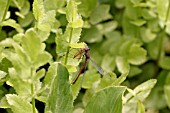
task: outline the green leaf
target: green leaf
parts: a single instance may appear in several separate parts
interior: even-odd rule
[[[85,72],[84,77],[82,87],[86,89],[88,89],[92,88],[93,84],[95,84],[95,81],[96,83],[99,79],[100,81],[100,76],[97,72],[96,74],[96,70],[89,70],[91,71],[86,71],[86,74]]]
[[[151,29],[142,27],[140,30],[141,38],[142,36],[143,41],[147,43],[152,41],[156,38],[156,34],[151,31]]]
[[[64,0],[44,0],[45,7],[44,5],[45,9],[50,10],[56,10],[62,8],[65,4],[66,1]]]
[[[145,24],[147,22],[145,20],[139,19],[140,20],[131,21],[131,23],[135,25],[140,27],[141,26]]]
[[[112,84],[113,85],[119,85],[125,81],[127,77],[128,73],[125,73],[121,74],[121,76],[114,80]]]
[[[103,69],[107,72],[110,72],[114,70],[115,66],[115,58],[112,56],[108,54],[107,54],[103,57],[101,65],[102,69]]]
[[[26,15],[29,13],[30,9],[30,3],[28,1],[24,1],[24,2],[21,9],[20,8],[20,13],[25,16]],[[20,3],[21,3],[21,2],[20,1]]]
[[[162,37],[164,36],[160,36],[158,37],[147,45],[147,49],[148,53],[151,58],[156,60],[157,58],[158,60],[159,54],[160,45],[161,37]]]
[[[137,112],[135,113],[145,113],[145,108],[142,102],[138,101],[138,105]]]
[[[99,22],[107,20],[112,18],[113,17],[109,14],[110,6],[108,5],[100,5],[97,7],[96,8],[91,14],[90,17],[90,21],[93,25],[99,23]]]
[[[72,92],[73,98],[74,101],[77,97],[80,91],[83,80],[83,77],[81,75],[74,85],[71,85]]]
[[[128,62],[135,65],[139,65],[145,62],[146,60],[146,54],[147,54],[145,49],[141,48],[140,45],[135,44],[133,45],[132,45],[129,51],[128,58]]]
[[[69,76],[68,72],[66,68],[60,64],[58,64],[57,70],[57,74],[55,78],[52,81],[50,92],[47,102],[45,110],[45,112],[51,111],[53,113],[72,113],[73,107],[73,99],[71,91],[71,89],[69,81]]]
[[[137,94],[144,91],[144,92],[152,89],[156,83],[158,81],[156,79],[153,79],[149,80],[141,84],[134,89],[135,94]],[[144,95],[143,94],[143,96],[144,96]]]
[[[46,63],[50,62],[51,58],[52,58],[51,54],[47,53],[49,52],[44,51],[44,52],[39,54],[37,57],[38,57],[34,63],[34,67],[38,67],[37,68],[46,64]]]
[[[83,15],[81,16],[85,16],[83,17],[88,18],[92,12],[96,7],[98,2],[97,0],[81,0],[81,3],[78,7],[79,12]]]
[[[124,73],[128,73],[130,69],[130,66],[126,60],[126,59],[120,56],[116,57],[116,64],[118,68],[119,72]]]
[[[0,22],[2,22],[4,20],[6,15],[5,16],[6,11],[5,13],[7,7],[9,7],[7,5],[9,1],[10,0],[1,0],[0,3],[0,8],[1,6],[0,11]]]
[[[129,1],[127,1],[126,5],[126,9],[125,14],[129,19],[136,20],[139,18],[140,18],[140,17],[142,13],[141,12],[141,8],[139,7],[134,7],[132,3]]]
[[[40,53],[42,52],[44,48],[43,49],[42,45],[40,41],[40,38],[38,36],[34,31],[35,30],[31,29],[27,31],[25,35],[25,39],[24,37],[22,41],[22,46],[24,50],[30,59],[30,61],[35,62],[38,58],[39,53]]]
[[[107,32],[111,32],[115,29],[117,28],[118,24],[118,22],[116,21],[109,21],[109,22],[101,24],[98,24],[97,27],[100,31],[101,32],[103,33],[101,34],[106,34]]]
[[[82,40],[85,41],[89,43],[100,42],[102,39],[102,33],[98,30],[99,29],[95,27],[97,26],[94,26],[89,29],[85,29],[82,35]]]
[[[126,94],[124,98],[124,104],[125,102],[123,109],[123,110],[125,113],[128,112],[136,113],[138,111],[139,113],[139,111],[143,112],[144,108],[144,106],[142,105],[143,104],[138,102],[143,102],[148,96],[150,93],[152,88],[153,88],[157,81],[156,79],[152,79],[150,80],[149,80],[141,84],[134,89],[135,90],[128,89],[129,93]]]
[[[51,84],[51,80],[55,80],[54,79],[57,74],[57,69],[58,63],[54,62],[55,63],[52,63],[48,69],[48,70],[45,77],[43,81],[45,85],[48,85],[46,86],[50,87],[52,83]]]
[[[134,77],[136,75],[140,74],[142,71],[143,70],[136,66],[131,66],[130,69],[130,73],[129,71],[128,77]]]
[[[82,43],[77,43],[68,45],[72,48],[85,48],[87,46],[83,41]]]
[[[0,80],[6,76],[8,74],[5,72],[0,70]]]
[[[33,5],[33,13],[36,20],[39,21],[43,18],[45,11],[43,3],[43,0],[34,0]]]
[[[18,18],[19,23],[22,27],[26,27],[31,24],[34,20],[33,14],[30,12],[26,15],[25,14],[25,18]]]
[[[31,101],[32,96],[30,95],[32,95],[31,92],[31,84],[28,80],[29,75],[28,74],[25,70],[25,75],[21,75],[23,74],[19,75],[15,70],[16,69],[10,68],[9,69],[9,74],[10,78],[7,82],[8,85],[13,87],[18,95],[23,98],[27,99],[27,100]],[[29,72],[29,69],[28,70]]]
[[[78,11],[77,6],[77,5],[75,1],[76,0],[69,0],[67,4],[66,11],[66,17],[69,23],[69,26],[73,28],[81,28],[83,25],[83,19],[82,21],[80,14],[79,16],[77,9]]]
[[[0,108],[10,108],[10,105],[9,105],[5,96],[3,96],[0,101]]]
[[[10,107],[14,113],[33,113],[33,109],[31,104],[27,101],[21,98],[21,97],[14,94],[7,94],[6,97],[7,101],[10,106]],[[38,113],[37,110],[36,113]]]
[[[170,67],[170,63],[169,65],[170,59],[170,57],[166,56],[165,56],[161,58],[159,62],[159,66],[165,69],[168,69],[169,71]]]
[[[165,85],[164,88],[164,90],[166,102],[169,108],[170,108],[170,85]]]
[[[20,25],[16,23],[16,21],[12,19],[7,19],[9,20],[3,21],[0,25],[3,26],[9,26],[14,28],[18,31],[16,32],[23,33],[24,30],[22,29]]]
[[[161,20],[165,21],[167,15],[168,9],[168,5],[166,4],[169,4],[169,0],[156,0],[157,5],[157,9],[158,15]]]
[[[124,87],[111,87],[107,88],[96,93],[90,100],[85,108],[84,113],[122,113],[122,96],[126,88]]]
[[[38,80],[39,80],[43,77],[45,76],[45,69],[42,69],[36,72],[38,73],[35,74],[35,78],[33,79]]]

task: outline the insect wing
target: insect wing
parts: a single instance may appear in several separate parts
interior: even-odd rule
[[[91,59],[90,60],[92,64],[102,76],[107,77],[109,79],[111,79],[111,76],[107,73],[99,66]]]
[[[104,75],[104,70],[100,67],[91,59],[90,60],[92,64],[103,77]]]

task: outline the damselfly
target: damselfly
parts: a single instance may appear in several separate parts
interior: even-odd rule
[[[83,71],[84,70],[88,60],[90,60],[92,64],[103,77],[105,75],[104,70],[95,63],[90,57],[90,56],[89,52],[90,48],[86,47],[81,49],[72,57],[75,58],[81,55],[85,56],[85,58],[84,62],[79,71],[76,77],[73,79],[72,84],[76,84],[75,83],[79,77],[80,75]]]

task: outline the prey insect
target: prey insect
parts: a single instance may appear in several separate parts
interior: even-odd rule
[[[75,84],[81,74],[84,70],[88,60],[90,60],[92,64],[103,77],[104,75],[104,70],[95,63],[91,58],[89,52],[90,48],[86,47],[81,49],[72,57],[75,58],[83,54],[84,57],[85,55],[85,59],[84,62],[79,71],[77,75],[73,80],[73,81],[70,83]]]

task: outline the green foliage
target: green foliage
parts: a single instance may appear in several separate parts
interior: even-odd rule
[[[34,0],[32,4],[29,0],[1,0],[0,3],[0,89],[0,108],[5,110],[8,113],[24,113],[22,112],[35,113],[41,112],[50,113],[94,113],[98,112],[103,113],[154,113],[158,112],[169,113],[170,105],[170,55],[170,41],[169,37],[170,31],[169,19],[170,9],[170,4],[169,0]],[[89,60],[84,71],[80,76],[75,84],[70,84],[77,74],[84,60],[83,56],[78,59],[73,58],[78,49],[87,47],[87,44],[90,49],[89,53],[91,57],[102,69],[104,76],[101,76]],[[44,109],[39,109],[38,105],[45,105]]]

